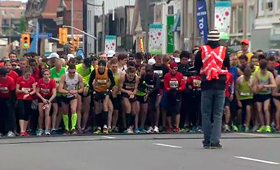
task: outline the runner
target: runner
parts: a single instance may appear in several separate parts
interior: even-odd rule
[[[23,76],[22,76],[17,79],[16,86],[16,90],[18,102],[19,123],[20,127],[20,136],[30,137],[28,136],[30,136],[27,132],[27,126],[29,121],[30,115],[32,111],[31,107],[32,101],[32,94],[33,96],[36,92],[36,86],[35,79],[31,76],[32,72],[32,69],[28,67],[23,70]]]
[[[248,64],[248,59],[246,55],[242,55],[239,57],[239,61],[240,63],[239,68],[242,72],[243,73]]]
[[[13,137],[16,135],[12,132],[15,130],[15,123],[14,110],[15,90],[15,83],[12,77],[7,76],[8,72],[7,69],[3,68],[1,68],[0,71],[0,103],[1,107],[0,112],[0,137],[8,131],[7,136],[9,137]],[[6,130],[5,125],[7,125],[7,129]]]
[[[244,131],[248,133],[251,119],[251,114],[253,103],[253,78],[251,75],[251,70],[248,68],[247,67],[244,71],[244,75],[240,76],[237,80],[236,85],[236,97],[238,100],[239,114],[242,115],[242,119],[235,125],[239,126],[244,125]],[[242,129],[240,128],[239,128],[240,130]]]
[[[138,112],[136,108],[136,101],[135,96],[137,92],[139,81],[139,80],[135,73],[136,73],[136,71],[135,67],[128,67],[125,75],[120,78],[120,80],[119,85],[122,97],[122,101],[124,106],[124,108],[123,108],[126,114],[126,126],[127,128],[126,133],[133,133],[133,126],[135,119],[135,117]]]
[[[233,99],[234,95],[234,82],[232,74],[229,72],[227,72],[226,79],[226,83],[225,100],[225,120],[224,131],[229,132],[230,132],[229,123],[231,114],[230,109],[230,103]]]
[[[139,132],[145,133],[144,127],[148,110],[149,110],[149,118],[151,125],[149,128],[154,130],[151,132],[158,133],[159,133],[158,122],[159,118],[157,117],[156,110],[156,99],[160,89],[160,81],[158,75],[154,73],[153,67],[150,65],[143,65],[141,69],[141,71],[143,67],[145,68],[145,72],[142,73],[138,88],[138,91],[136,96],[137,100],[137,104],[140,111],[141,118],[141,122],[140,129],[135,129],[136,134],[137,133],[141,133]]]
[[[275,88],[276,84],[272,73],[267,70],[267,60],[265,56],[261,55],[259,56],[260,62],[260,69],[255,75],[253,81],[254,86],[256,94],[255,95],[255,99],[256,103],[261,126],[257,131],[258,132],[271,132],[270,121],[270,114],[269,107],[271,95],[271,88]],[[264,117],[263,112],[264,110],[265,115],[265,119]]]
[[[118,68],[123,72],[121,73],[125,74],[127,69],[127,64],[128,58],[126,54],[122,53],[117,56],[118,60]]]
[[[78,72],[83,78],[84,88],[84,92],[79,95],[81,96],[78,96],[79,101],[78,102],[78,121],[77,125],[79,132],[79,133],[83,133],[85,130],[87,123],[90,110],[90,106],[91,98],[89,91],[89,85],[88,85],[91,73],[94,69],[95,68],[91,65],[91,61],[92,62],[90,58],[85,58],[83,62],[83,63],[76,65],[77,74]],[[83,117],[81,114],[83,111]]]
[[[23,72],[23,71],[27,66],[27,61],[29,61],[25,58],[21,58],[19,61],[19,68],[18,68],[15,70],[13,71],[16,71],[19,76],[22,76]]]
[[[83,93],[84,87],[83,80],[81,76],[76,72],[76,68],[75,65],[70,64],[68,68],[68,72],[61,77],[60,83],[58,88],[60,93],[62,93],[62,97],[63,119],[65,130],[64,134],[66,135],[69,134],[69,122],[68,111],[70,105],[71,111],[71,134],[75,135],[76,134],[77,134],[76,128],[77,120],[77,98],[79,93]]]
[[[171,133],[173,131],[172,129],[173,125],[172,121],[172,117],[175,113],[175,131],[176,133],[180,132],[179,124],[180,122],[180,116],[181,94],[184,89],[185,91],[186,85],[182,73],[178,72],[177,73],[178,67],[178,66],[174,61],[170,66],[170,72],[165,75],[164,80],[164,88],[167,92],[167,119],[169,128],[167,129],[167,133]]]
[[[280,132],[280,75],[277,75],[276,80],[277,87],[275,89],[274,87],[272,92],[273,98],[273,100],[276,107],[275,119],[276,129],[277,132]]]
[[[89,83],[89,88],[93,93],[95,95],[94,100],[95,115],[97,127],[96,131],[93,133],[98,134],[102,133],[101,128],[102,126],[103,128],[103,133],[107,134],[108,132],[108,120],[109,102],[110,98],[109,97],[109,93],[110,95],[112,89],[115,85],[115,83],[113,75],[111,70],[106,67],[107,63],[103,60],[98,61],[98,67],[95,68],[95,71],[92,72],[90,76]],[[102,102],[102,107],[101,105]]]
[[[39,80],[37,84],[37,88],[36,93],[39,98],[38,102],[39,116],[39,120],[38,122],[39,128],[37,132],[37,136],[41,136],[43,133],[43,120],[45,120],[45,135],[50,135],[51,133],[50,129],[51,127],[51,121],[50,112],[52,103],[56,96],[56,84],[55,80],[50,78],[50,70],[46,69],[45,69],[43,73],[43,78]]]
[[[119,81],[122,74],[121,70],[118,69],[118,59],[115,57],[113,57],[110,61],[110,68],[113,74],[114,79],[115,83],[115,85],[112,90],[111,100],[113,104],[113,108],[114,110],[112,114],[110,113],[109,112],[108,121],[108,127],[109,131],[116,133],[119,131],[117,127],[118,118],[119,114],[119,112],[121,105],[121,97],[119,89]],[[110,129],[111,125],[112,127],[110,131]]]
[[[60,83],[61,78],[65,73],[66,70],[65,67],[62,67],[62,59],[57,59],[55,62],[54,67],[50,69],[51,74],[51,78],[55,80],[56,84],[56,89],[57,87],[56,94],[56,98],[53,100],[52,105],[53,112],[52,115],[52,134],[56,134],[56,132],[59,127],[62,117],[62,111],[63,113],[61,98],[61,93],[58,92],[58,88]]]
[[[12,77],[15,83],[18,77],[19,77],[17,73],[16,72],[12,70],[12,65],[10,61],[6,61],[4,65],[8,73],[7,76],[11,77],[11,79]]]

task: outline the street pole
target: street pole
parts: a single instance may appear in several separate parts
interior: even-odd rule
[[[246,39],[247,39],[247,30],[248,16],[248,0],[243,0],[243,17],[244,15],[243,20],[243,38]]]
[[[101,51],[104,51],[105,41],[105,3],[103,0],[102,5],[102,32],[101,47]]]
[[[145,9],[146,7],[145,18],[146,21],[145,28],[146,33],[145,38],[145,43],[146,53],[150,52],[149,51],[149,43],[148,45],[149,41],[149,0],[146,0],[146,5]]]
[[[74,15],[74,0],[71,0],[71,27],[72,25],[71,30],[71,38],[74,38],[74,36],[73,33],[74,35],[73,29]]]
[[[209,7],[209,16],[210,20],[208,21],[210,21],[210,25],[209,26],[210,30],[215,28],[215,15],[214,17],[215,13],[215,1],[217,0],[210,0],[208,1]]]

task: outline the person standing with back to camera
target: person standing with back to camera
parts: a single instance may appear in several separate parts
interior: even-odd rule
[[[202,46],[200,51],[196,54],[195,61],[195,70],[201,73],[201,90],[202,96],[201,101],[202,123],[203,130],[204,134],[203,147],[206,149],[212,148],[211,149],[223,148],[220,143],[222,119],[224,108],[225,97],[226,75],[230,66],[229,57],[225,47],[219,44],[220,36],[219,32],[216,30],[211,30],[208,34],[207,38],[208,42],[206,45]],[[213,113],[213,124],[211,121],[211,116]]]

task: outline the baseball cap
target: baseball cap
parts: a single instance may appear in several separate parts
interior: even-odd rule
[[[59,56],[58,54],[54,52],[55,53],[51,53],[47,58],[46,56],[47,59],[56,58],[57,58],[58,60]]]
[[[91,65],[91,59],[89,58],[85,58],[84,61],[84,63],[86,67],[90,67]]]
[[[68,62],[71,58],[75,58],[76,57],[72,54],[68,54],[67,57]]]
[[[115,51],[113,50],[109,50],[107,53],[107,57],[113,57],[115,55]]]
[[[170,64],[170,68],[173,69],[178,67],[178,64],[175,62],[173,62]]]
[[[243,44],[250,45],[250,44],[249,40],[245,39],[244,38],[241,42],[241,44]]]
[[[156,62],[154,58],[152,58],[148,60],[148,65],[154,65]]]
[[[0,70],[0,75],[2,76],[6,76],[8,72],[7,72],[6,68],[2,67]]]

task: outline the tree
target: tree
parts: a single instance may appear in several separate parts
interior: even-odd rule
[[[18,32],[23,33],[26,31],[26,19],[23,15],[20,19],[20,26]]]

